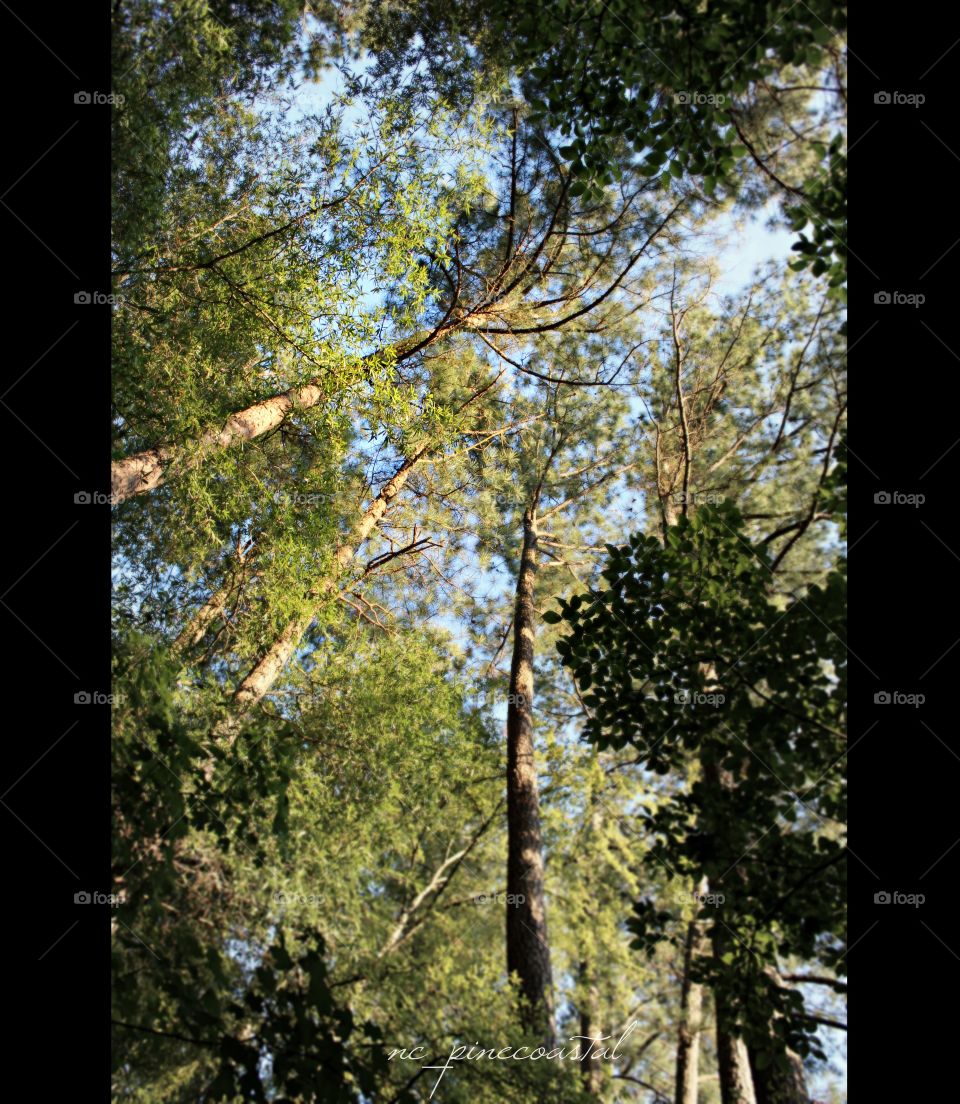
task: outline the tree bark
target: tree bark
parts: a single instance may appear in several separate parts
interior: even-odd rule
[[[174,652],[181,653],[196,646],[203,639],[211,625],[224,610],[226,606],[228,592],[223,587],[212,594],[198,609],[174,640],[172,646]]]
[[[722,1104],[757,1104],[752,1079],[748,1055],[742,1039],[728,1032],[719,1025],[722,1014],[718,1006],[717,1053]]]
[[[534,757],[533,728],[534,589],[537,566],[537,531],[534,511],[531,507],[525,514],[521,561],[517,579],[514,615],[514,645],[510,676],[507,721],[507,800],[508,846],[506,939],[508,973],[519,978],[525,1024],[543,1035],[545,1047],[553,1047],[555,1032],[551,964],[547,930],[544,887],[544,869],[537,772]]]
[[[590,1047],[589,1041],[598,1035],[597,1022],[599,996],[594,973],[589,959],[583,957],[578,964],[580,999],[579,1015],[580,1025],[579,1030],[581,1047]],[[600,1098],[603,1074],[600,1061],[588,1059],[581,1063],[584,1087],[587,1094],[593,1097]]]
[[[290,660],[313,621],[318,604],[335,592],[339,574],[353,558],[360,546],[382,518],[391,502],[401,490],[417,465],[432,449],[427,442],[408,457],[363,513],[345,543],[337,549],[330,574],[318,580],[311,590],[304,611],[289,621],[270,647],[255,664],[234,692],[229,712],[214,728],[214,738],[231,745],[235,739],[243,719],[269,692]]]
[[[747,1049],[743,1041],[731,1027],[732,1019],[720,993],[715,992],[717,1058],[718,1062],[722,1104],[757,1104]],[[729,792],[736,788],[735,776],[730,770],[720,767],[716,762],[710,761],[703,764],[704,778],[710,785],[721,791]],[[711,933],[712,951],[716,959],[721,960],[730,943],[730,932],[723,924],[714,923]],[[704,674],[711,682],[717,678],[713,664],[704,667]],[[737,875],[743,877],[743,870],[738,867]]]
[[[750,1062],[755,1088],[757,1104],[808,1104],[809,1098],[807,1091],[802,1061],[799,1055],[787,1049],[776,1064],[771,1062],[758,1066],[754,1051],[750,1050]],[[778,971],[772,966],[767,968],[767,974],[779,985],[783,986],[783,980]],[[771,1036],[774,1029],[771,1024]]]
[[[750,1064],[755,1088],[756,1104],[808,1104],[809,1098],[807,1091],[802,1061],[797,1053],[787,1050],[786,1055],[786,1066],[769,1063],[760,1068],[757,1067],[753,1051],[750,1052]]]
[[[147,493],[159,487],[174,473],[181,474],[197,467],[209,456],[237,444],[257,438],[279,427],[292,411],[317,407],[328,395],[327,389],[315,380],[301,387],[290,389],[232,413],[223,426],[210,428],[192,440],[178,444],[167,444],[144,450],[113,462],[111,468],[111,485],[112,503],[118,504],[133,496]],[[438,339],[440,335],[421,332],[391,347],[398,361],[418,348]],[[384,355],[383,350],[364,358],[362,364],[370,364]]]
[[[681,993],[681,1017],[678,1031],[675,1104],[698,1104],[699,1051],[702,1019],[703,986],[690,978],[694,957],[699,953],[701,936],[696,922],[692,921],[688,926],[684,952],[683,973]]]

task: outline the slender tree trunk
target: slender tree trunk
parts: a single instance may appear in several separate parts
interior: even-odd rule
[[[695,921],[688,925],[684,951],[683,974],[681,993],[681,1016],[678,1032],[675,1104],[698,1104],[699,1053],[702,1020],[703,986],[690,978],[694,959],[700,951],[701,934]]]
[[[315,380],[301,387],[290,389],[235,412],[219,427],[211,427],[192,440],[175,444],[167,444],[144,450],[113,462],[111,473],[112,501],[116,504],[136,495],[147,493],[162,485],[169,477],[197,468],[208,456],[237,444],[252,440],[278,428],[294,410],[314,408],[328,397],[328,390]],[[431,340],[429,332],[423,331],[391,347],[397,361]],[[363,364],[371,364],[385,355],[383,350],[364,358]]]
[[[508,829],[507,910],[506,933],[508,973],[519,977],[525,1023],[533,1030],[541,1032],[548,1047],[553,1045],[555,1034],[551,965],[547,930],[544,890],[544,869],[537,774],[534,757],[533,726],[534,591],[537,566],[537,528],[532,507],[524,515],[524,535],[520,567],[517,580],[514,616],[514,645],[510,678],[507,721],[507,811]]]
[[[339,574],[354,557],[358,549],[382,518],[391,502],[401,490],[417,465],[431,451],[430,444],[425,444],[408,457],[363,513],[345,543],[338,548],[330,574],[318,580],[312,588],[304,611],[290,620],[268,649],[254,665],[234,692],[229,713],[214,727],[214,738],[232,745],[239,730],[242,720],[269,692],[294,654],[312,622],[319,602],[335,593]]]
[[[212,594],[197,610],[174,640],[172,647],[175,652],[181,653],[197,645],[206,634],[210,626],[222,612],[226,605],[228,592],[227,588],[221,588]]]
[[[587,1041],[594,1038],[598,1035],[597,1022],[599,996],[594,973],[590,960],[584,957],[579,963],[578,976],[580,996],[579,1018],[580,1022],[579,1030],[581,1047],[590,1047]],[[599,1098],[602,1085],[603,1072],[600,1061],[588,1059],[581,1063],[584,1087],[588,1095]]]

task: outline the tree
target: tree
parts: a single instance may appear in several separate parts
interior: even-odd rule
[[[538,121],[570,139],[561,151],[575,177],[574,194],[596,200],[620,173],[622,142],[626,139],[652,179],[693,175],[708,196],[735,195],[739,201],[778,196],[793,228],[802,232],[796,245],[799,269],[811,265],[816,275],[828,274],[832,289],[845,280],[845,162],[839,130],[846,97],[842,35],[846,25],[846,8],[829,0],[809,5],[778,5],[773,9],[744,0],[729,0],[706,7],[695,3],[572,0],[549,7],[534,3],[449,6],[426,0],[420,4],[392,3],[358,11],[354,32],[377,53],[385,70],[396,72],[423,62],[439,86],[447,89],[466,58],[478,59],[495,71],[513,71]]]
[[[656,69],[624,49],[621,22],[646,27],[689,90],[728,66],[730,46],[761,14],[740,4],[660,22],[660,8],[587,7],[567,41],[552,10],[401,2],[299,11],[295,5],[135,4],[116,9],[116,210],[114,230],[115,444],[115,1095],[128,1101],[277,1100],[625,1101],[798,1104],[822,1034],[836,1018],[809,995],[839,985],[842,782],[817,760],[842,751],[843,652],[837,641],[844,536],[842,302],[821,275],[769,265],[738,293],[720,296],[710,239],[718,213],[808,202],[827,175],[834,94],[807,85],[844,86],[834,38],[808,57],[809,15],[785,12],[767,50],[731,75],[724,106],[678,103]],[[444,1062],[460,1046],[612,1044],[627,1033],[616,1059]],[[817,250],[828,249],[843,207],[827,193]],[[564,61],[576,61],[565,89],[580,118],[552,102]]]
[[[821,957],[832,968],[842,969],[838,869],[843,860],[843,780],[834,769],[844,750],[843,724],[845,651],[838,635],[843,609],[843,580],[836,574],[785,605],[770,600],[770,556],[745,539],[737,512],[726,506],[701,508],[691,519],[681,518],[661,541],[639,534],[611,553],[603,574],[608,587],[586,603],[579,595],[560,605],[571,635],[559,645],[565,663],[574,671],[591,714],[587,731],[601,746],[631,744],[649,769],[662,773],[681,766],[690,752],[697,753],[702,771],[687,791],[649,818],[661,860],[693,880],[706,879],[712,893],[729,893],[730,905],[701,911],[701,920],[709,921],[715,952],[696,973],[717,993],[720,1024],[744,1036],[759,1069],[784,1063],[787,1048],[799,1054],[817,1053],[815,1029],[797,994],[781,987],[774,973],[784,956]],[[638,947],[662,937],[670,917],[641,899],[634,922]]]

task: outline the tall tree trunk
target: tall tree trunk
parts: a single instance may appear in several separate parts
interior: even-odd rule
[[[751,1070],[755,1088],[756,1104],[808,1104],[809,1097],[807,1092],[802,1061],[796,1053],[788,1050],[786,1054],[786,1066],[767,1063],[761,1069],[756,1065],[754,1053],[749,1054]]]
[[[699,1051],[702,1020],[703,986],[690,978],[695,956],[700,952],[701,935],[697,922],[693,921],[688,925],[685,943],[681,995],[681,1014],[677,1042],[675,1104],[698,1104]]]
[[[754,1081],[757,1104],[808,1104],[809,1098],[807,1091],[802,1061],[799,1055],[787,1049],[778,1063],[766,1062],[762,1066],[758,1065],[755,1052],[750,1050],[750,1063]],[[767,974],[779,985],[783,986],[783,980],[777,970],[771,966],[767,968]],[[773,1035],[773,1025],[771,1025],[771,1035]]]
[[[289,621],[270,647],[255,664],[234,692],[229,712],[213,729],[214,738],[230,745],[235,739],[243,719],[269,692],[292,657],[311,624],[319,603],[335,593],[339,574],[353,558],[360,546],[382,518],[391,502],[401,490],[417,465],[432,449],[427,442],[406,459],[360,517],[346,542],[337,549],[330,574],[318,580],[311,589],[304,611]]]
[[[533,722],[534,595],[537,566],[537,532],[534,509],[529,507],[524,517],[524,534],[521,561],[517,580],[513,627],[514,643],[510,677],[507,720],[507,801],[508,843],[506,939],[508,973],[519,977],[525,1021],[531,1029],[542,1033],[546,1046],[553,1046],[555,1031],[551,967],[544,894],[544,869],[537,774],[534,757]]]
[[[136,495],[148,493],[160,486],[174,474],[181,474],[197,467],[209,456],[239,443],[252,440],[278,428],[293,410],[314,408],[329,396],[327,389],[317,381],[311,381],[302,387],[289,389],[231,414],[223,425],[207,429],[194,439],[176,444],[165,444],[141,451],[113,462],[111,468],[111,485],[112,501],[116,504]],[[387,352],[392,352],[398,361],[442,336],[424,331],[363,359],[362,364],[369,366],[383,358]]]
[[[720,1027],[721,1012],[718,1007],[717,1046],[717,1053],[722,1104],[757,1104],[747,1051],[742,1039]]]
[[[578,975],[580,998],[579,1002],[580,1042],[581,1047],[589,1047],[587,1040],[595,1038],[598,1032],[597,1021],[599,998],[595,975],[590,960],[585,957],[579,961]],[[588,1095],[599,1098],[601,1092],[603,1073],[600,1061],[588,1059],[581,1063],[584,1087]]]
[[[721,994],[715,991],[717,1058],[718,1062],[722,1104],[757,1104],[754,1089],[747,1048],[732,1026],[732,1019]],[[711,760],[703,764],[704,778],[710,785],[722,791],[729,792],[736,788],[734,773]],[[711,933],[712,951],[716,959],[722,959],[731,941],[731,934],[725,925],[714,923]],[[705,671],[707,678],[713,680],[717,677],[711,664]],[[737,876],[743,877],[743,869],[737,868]]]

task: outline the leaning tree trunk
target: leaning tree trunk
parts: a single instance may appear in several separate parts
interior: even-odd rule
[[[548,1047],[553,1045],[555,1034],[551,964],[547,931],[544,888],[544,867],[537,772],[534,759],[533,726],[534,590],[537,565],[537,528],[532,508],[524,516],[524,535],[521,561],[517,580],[514,619],[514,645],[510,678],[507,720],[507,802],[508,844],[506,940],[508,973],[519,978],[524,1020],[531,1029],[541,1033]]]
[[[301,387],[292,388],[232,413],[222,425],[210,427],[194,438],[185,442],[164,444],[135,453],[113,462],[111,466],[111,500],[115,505],[133,496],[147,493],[161,486],[174,474],[182,474],[198,467],[211,455],[247,441],[253,440],[276,429],[295,411],[313,408],[325,400],[330,392],[318,381],[311,381]],[[441,336],[440,330],[433,334],[424,331],[364,358],[363,363],[368,366],[382,360],[387,351],[400,361]]]
[[[244,717],[269,693],[310,627],[318,604],[336,592],[338,575],[354,556],[360,546],[382,518],[391,502],[401,490],[415,467],[432,449],[426,443],[407,458],[361,516],[347,542],[338,548],[330,574],[316,582],[310,592],[304,612],[291,619],[241,682],[234,693],[228,714],[214,727],[214,738],[229,745],[235,740]]]

